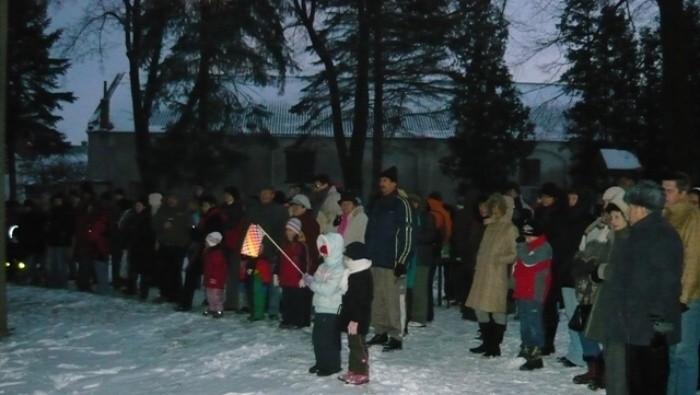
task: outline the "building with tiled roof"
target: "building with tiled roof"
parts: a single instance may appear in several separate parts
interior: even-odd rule
[[[284,190],[284,184],[302,181],[313,174],[326,172],[339,181],[340,173],[330,121],[320,122],[307,130],[301,130],[309,116],[289,113],[290,108],[299,101],[304,81],[297,78],[289,78],[282,93],[275,87],[240,86],[239,90],[250,102],[264,106],[270,115],[264,118],[249,115],[240,117],[226,134],[252,134],[264,130],[278,141],[277,148],[250,146],[243,149],[257,160],[232,171],[228,179],[245,191],[252,192],[264,185],[275,185]],[[384,165],[397,165],[401,175],[401,187],[426,194],[433,190],[440,190],[448,198],[454,195],[457,183],[441,173],[439,166],[439,159],[450,154],[446,142],[454,134],[454,124],[450,112],[435,105],[416,113],[403,115],[400,123],[394,122],[386,126]],[[139,179],[134,156],[134,140],[129,81],[119,76],[106,91],[107,106],[98,105],[87,126],[88,144],[89,178],[133,189],[138,185]],[[569,153],[563,148],[566,121],[562,112],[571,105],[573,98],[563,92],[561,84],[516,83],[523,104],[530,108],[530,118],[535,127],[533,137],[537,144],[531,156],[522,163],[521,170],[512,177],[526,187],[536,187],[546,181],[554,181],[561,185],[567,184]],[[176,114],[165,106],[155,110],[150,120],[150,131],[155,138],[176,120]],[[369,129],[364,169],[366,182],[371,181],[371,128]],[[353,122],[349,118],[343,121],[345,134],[350,137]],[[298,143],[300,136],[306,136],[302,144]],[[367,184],[364,190],[371,190]]]

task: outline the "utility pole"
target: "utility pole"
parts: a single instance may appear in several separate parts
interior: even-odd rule
[[[6,232],[5,215],[5,180],[7,157],[6,159],[5,138],[7,133],[6,128],[7,123],[6,112],[7,70],[8,21],[8,4],[9,0],[0,0],[0,158],[3,158],[0,167],[0,195],[4,199],[0,205],[0,232],[4,233],[0,239],[0,338],[8,336],[9,334],[7,315],[7,301],[6,270],[5,266],[6,258],[6,238],[4,234]]]

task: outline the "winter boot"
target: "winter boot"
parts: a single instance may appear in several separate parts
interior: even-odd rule
[[[582,374],[574,376],[573,383],[578,384],[590,384],[594,382],[595,377],[597,373],[597,367],[596,358],[591,356],[584,356],[583,358],[586,363],[587,367],[587,371]]]
[[[384,344],[389,340],[388,335],[387,333],[378,333],[380,334],[376,334],[367,342],[367,346],[370,346],[379,344],[383,345]]]
[[[369,374],[364,374],[354,373],[350,376],[344,381],[348,384],[359,385],[364,384],[369,382]]]
[[[385,343],[382,351],[386,352],[387,351],[401,350],[402,348],[402,340],[397,339],[393,337],[389,337],[389,340]]]
[[[541,369],[543,366],[543,362],[541,356],[541,349],[536,346],[529,346],[525,348],[526,360],[524,364],[520,366],[519,370],[525,371],[529,371],[537,369]]]
[[[490,339],[491,327],[492,324],[490,322],[484,323],[479,322],[478,325],[479,325],[480,337],[482,341],[482,344],[474,348],[470,348],[469,351],[473,353],[480,354],[484,354],[488,349],[488,344]]]
[[[602,353],[600,353],[594,360],[595,365],[596,365],[594,378],[593,378],[592,382],[588,383],[588,388],[592,390],[603,389],[605,388],[605,365]]]
[[[497,357],[501,356],[500,344],[502,343],[506,326],[501,324],[491,323],[491,332],[489,341],[487,344],[487,351],[482,355],[485,357]]]

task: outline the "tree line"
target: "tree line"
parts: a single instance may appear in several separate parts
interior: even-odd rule
[[[311,133],[319,124],[331,124],[344,186],[359,190],[363,184],[362,166],[368,141],[371,137],[373,175],[382,170],[382,141],[406,128],[406,117],[415,113],[448,114],[454,122],[455,134],[448,142],[452,153],[439,161],[443,171],[468,186],[490,188],[502,184],[534,147],[533,126],[528,119],[529,109],[522,104],[503,57],[508,39],[507,1],[468,0],[106,0],[93,4],[67,32],[49,30],[48,0],[10,2],[9,13],[7,162],[12,176],[14,154],[34,156],[67,149],[65,137],[55,129],[60,105],[74,100],[72,93],[59,91],[58,79],[70,69],[69,53],[99,51],[108,37],[119,37],[126,50],[136,141],[136,160],[145,189],[182,182],[216,183],[232,167],[250,159],[240,147],[240,139],[259,139],[274,148],[274,140],[264,126],[245,134],[242,119],[264,119],[270,112],[239,89],[243,84],[283,88],[286,76],[301,73],[306,82],[302,97],[290,111],[308,116],[302,130]],[[697,0],[657,0],[658,19],[638,30],[631,10],[635,1],[562,0],[557,39],[568,64],[560,79],[567,92],[578,98],[566,113],[568,145],[573,154],[572,176],[577,183],[593,185],[597,181],[592,162],[599,148],[623,148],[637,153],[651,177],[666,166],[688,170],[697,179],[700,171],[696,159],[700,153],[700,88],[700,14]],[[148,121],[158,108],[167,108],[176,115],[161,138],[153,140]],[[64,59],[50,55],[59,40],[71,50]],[[302,57],[312,64],[302,67],[298,63]]]

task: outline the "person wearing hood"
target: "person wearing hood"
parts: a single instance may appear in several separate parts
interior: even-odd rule
[[[364,243],[354,242],[347,245],[344,255],[345,272],[341,282],[341,289],[345,290],[343,295],[339,321],[341,331],[347,332],[348,338],[349,358],[348,371],[338,378],[346,383],[358,385],[369,382],[368,348],[366,344],[366,337],[368,333],[371,316],[371,305],[373,294],[373,284],[372,275],[370,270],[371,262],[368,257]]]
[[[518,229],[512,222],[512,214],[514,205],[513,198],[496,193],[491,195],[487,202],[489,217],[485,220],[486,228],[477,254],[474,281],[465,305],[474,309],[481,333],[482,345],[469,350],[474,353],[482,354],[486,357],[495,357],[501,355],[500,347],[506,327],[506,322],[508,282],[508,266],[516,261],[516,240],[518,236]]]
[[[542,368],[541,348],[544,344],[544,332],[542,318],[543,307],[551,280],[550,272],[552,253],[551,247],[547,241],[546,236],[540,231],[525,223],[521,232],[522,236],[517,240],[517,258],[512,270],[513,286],[513,297],[516,301],[517,307],[520,317],[520,330],[522,349],[521,353],[526,358],[526,363],[520,366],[519,370],[528,371]]]
[[[316,363],[309,369],[309,373],[314,373],[319,376],[328,376],[340,372],[341,368],[340,354],[341,350],[341,344],[338,314],[342,301],[343,290],[340,284],[344,274],[343,257],[343,238],[338,232],[319,235],[316,242],[318,250],[324,262],[317,269],[314,275],[305,274],[301,280],[313,293],[313,304],[315,311],[312,338]]]
[[[341,196],[336,187],[332,185],[329,176],[325,174],[320,174],[314,177],[313,187],[314,203],[317,209],[316,219],[320,227],[320,232],[325,233],[333,230],[335,226],[334,222],[339,215],[341,215],[341,210],[337,203]]]
[[[223,237],[221,233],[215,231],[208,234],[205,239],[205,245],[202,253],[203,267],[203,286],[205,289],[205,294],[208,304],[208,308],[204,313],[205,316],[210,316],[213,318],[221,318],[223,314],[224,304],[224,294],[228,269],[228,265],[225,254],[225,249],[222,243]]]

